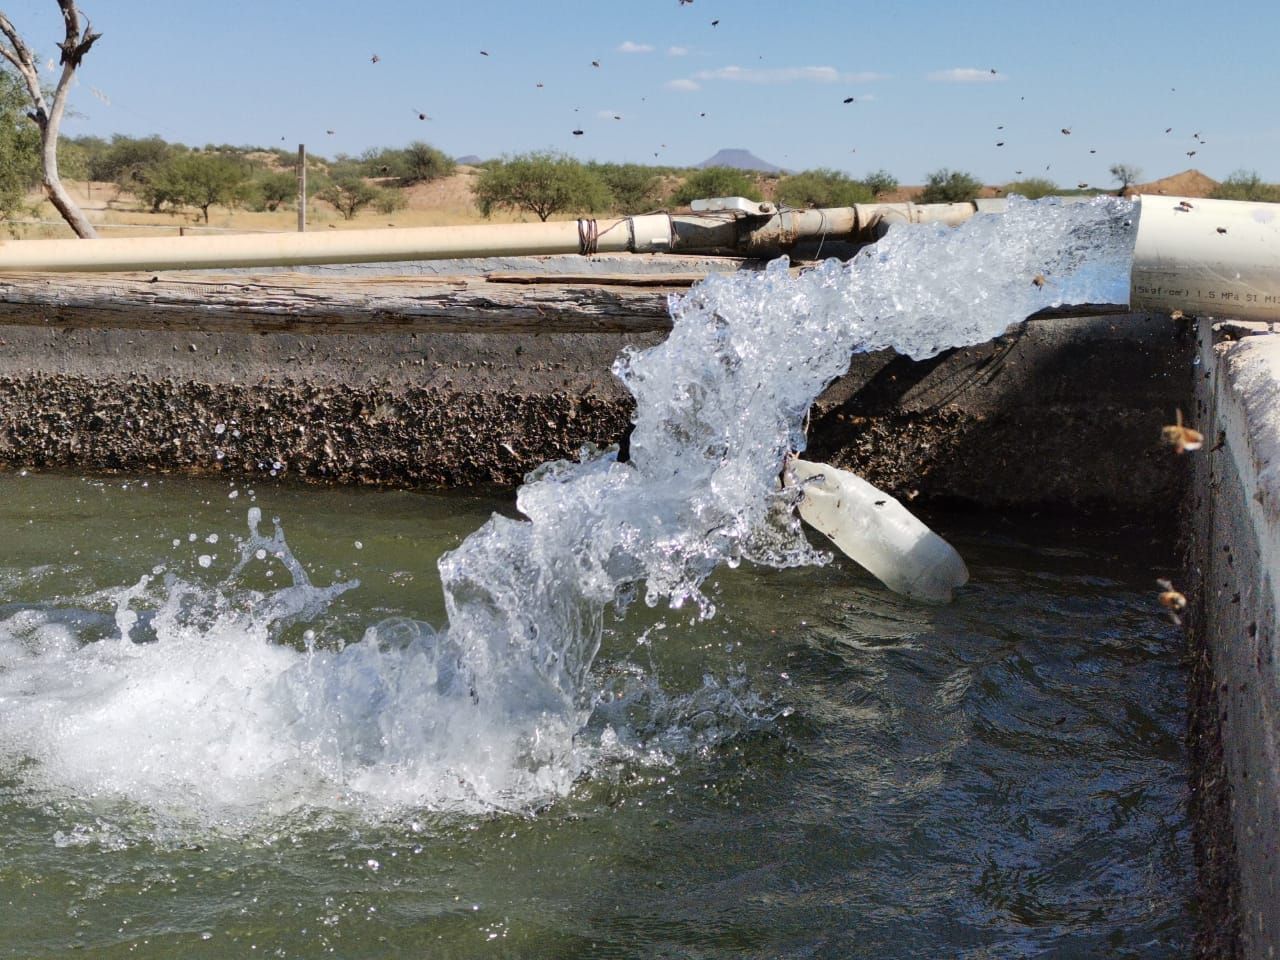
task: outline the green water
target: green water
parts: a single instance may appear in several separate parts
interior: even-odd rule
[[[32,757],[0,752],[0,955],[15,957],[317,957],[875,957],[1186,956],[1191,932],[1189,828],[1186,819],[1181,636],[1153,604],[1153,568],[1171,555],[1140,532],[1080,531],[933,519],[967,559],[973,580],[947,608],[904,603],[846,563],[799,570],[723,569],[711,585],[719,615],[696,624],[688,611],[633,609],[609,627],[593,676],[602,700],[581,736],[593,759],[568,796],[533,809],[465,814],[404,806],[384,815],[320,803],[241,823],[195,821],[126,797],[74,794],[43,782]],[[307,627],[333,642],[356,642],[368,624],[395,615],[444,622],[435,559],[508,502],[461,496],[240,487],[155,477],[148,481],[0,474],[0,621],[33,610],[113,611],[100,591],[130,585],[157,566],[213,587],[229,565],[251,501],[282,520],[290,547],[320,585],[357,576],[362,584],[280,638],[295,645]],[[79,619],[73,629],[80,642],[109,642],[110,624]]]

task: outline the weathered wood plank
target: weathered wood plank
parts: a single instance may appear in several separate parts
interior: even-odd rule
[[[671,283],[652,287],[608,286],[593,282],[558,282],[530,285],[496,282],[480,277],[425,278],[415,277],[342,277],[289,274],[251,276],[199,273],[155,274],[12,274],[0,277],[0,324],[269,332],[344,333],[365,332],[619,332],[665,330],[670,327],[666,296],[684,289]]]

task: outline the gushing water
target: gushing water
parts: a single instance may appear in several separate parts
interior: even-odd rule
[[[898,227],[846,264],[833,261],[795,276],[781,260],[762,273],[712,277],[671,303],[675,326],[664,344],[621,356],[613,369],[637,399],[630,463],[598,450],[540,468],[517,493],[521,521],[496,515],[439,563],[449,624],[438,630],[422,622],[395,618],[370,627],[361,641],[341,647],[308,634],[304,651],[274,641],[289,624],[308,621],[354,582],[314,587],[277,530],[265,537],[253,513],[237,563],[214,592],[160,571],[94,602],[112,602],[114,631],[45,608],[18,611],[0,623],[0,760],[36,788],[127,800],[170,814],[226,819],[322,805],[366,810],[532,808],[566,793],[604,745],[582,735],[597,700],[591,673],[609,607],[622,611],[638,596],[710,617],[715,608],[701,585],[717,566],[750,562],[782,567],[825,562],[803,537],[792,511],[794,494],[775,482],[785,452],[804,448],[803,419],[821,388],[846,370],[851,353],[891,347],[916,359],[990,339],[1045,306],[1126,301],[1134,229],[1132,204],[1106,199],[1082,204],[1012,201],[1005,215],[976,217],[960,228]],[[292,584],[280,590],[247,586],[254,569],[282,565]],[[692,696],[720,706],[735,694],[721,686]]]

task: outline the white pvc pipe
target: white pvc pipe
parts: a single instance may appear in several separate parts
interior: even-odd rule
[[[592,253],[721,252],[771,256],[804,238],[874,240],[892,223],[940,222],[955,225],[978,212],[1003,211],[1003,200],[948,204],[869,204],[821,210],[777,210],[768,204],[766,216],[744,219],[734,212],[680,215],[659,214],[619,218],[538,223],[240,235],[98,239],[90,243],[79,240],[0,241],[0,272],[113,272],[250,267]]]
[[[670,219],[665,214],[605,220],[391,229],[154,238],[40,240],[0,242],[0,272],[99,272],[269,266],[470,258],[507,255],[549,255],[581,252],[586,238],[590,250],[601,252],[655,252],[670,246]],[[595,236],[584,238],[581,225],[590,224]]]
[[[1140,210],[1131,277],[1131,307],[1135,309],[1180,310],[1189,315],[1268,321],[1280,320],[1280,204],[1147,195],[1140,197]]]

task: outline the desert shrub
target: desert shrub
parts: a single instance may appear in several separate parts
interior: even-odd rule
[[[387,215],[406,208],[408,204],[408,199],[400,188],[390,187],[392,188],[381,188],[373,203],[374,208],[380,213]]]
[[[982,189],[982,183],[967,173],[944,168],[929,174],[919,202],[928,203],[963,202],[976,199]]]
[[[1058,186],[1050,179],[1034,177],[1011,182],[1005,185],[1005,192],[1009,194],[1016,194],[1033,200],[1060,193]]]
[[[1231,200],[1261,202],[1280,202],[1280,185],[1269,184],[1261,180],[1256,171],[1236,170],[1211,193],[1211,198]]]
[[[441,151],[421,141],[416,141],[403,148],[384,148],[367,150],[360,158],[361,173],[367,177],[382,178],[391,177],[405,185],[438,179],[452,174],[456,168],[454,161]]]
[[[839,207],[873,201],[875,194],[865,183],[853,179],[841,172],[828,169],[817,169],[783,177],[778,185],[775,195],[779,202],[793,207],[810,208]]]
[[[117,182],[124,189],[129,190],[133,182],[146,178],[145,173],[180,152],[185,152],[185,147],[171,145],[157,136],[137,138],[117,134],[112,136],[110,143],[102,151],[91,154],[89,173],[92,180]]]
[[[641,213],[655,207],[659,201],[660,176],[657,169],[637,164],[589,163],[586,168],[603,181],[611,197],[611,208],[618,213],[627,214]]]
[[[886,170],[881,169],[872,172],[864,177],[861,182],[877,197],[897,190],[899,186],[898,180]]]
[[[669,197],[670,203],[674,205],[687,205],[696,199],[739,196],[756,201],[762,200],[763,196],[752,179],[746,172],[728,167],[708,167],[694,172],[687,176]]]
[[[457,170],[454,160],[439,150],[421,141],[414,141],[403,150],[407,172],[406,180],[410,183],[426,182],[452,175]]]
[[[474,196],[481,213],[488,218],[497,207],[532,212],[544,222],[554,213],[572,211],[596,211],[606,209],[610,202],[610,194],[604,182],[579,161],[566,155],[550,151],[537,151],[502,159],[500,163],[483,169],[475,184]]]

